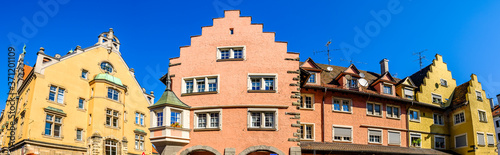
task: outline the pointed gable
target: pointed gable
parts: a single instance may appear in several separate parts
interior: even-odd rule
[[[311,58],[309,58],[300,65],[301,68],[311,69],[315,69],[322,70],[322,68],[317,65]]]
[[[360,78],[360,75],[359,74],[361,73],[356,67],[354,64],[352,64],[348,67],[338,75],[335,79],[337,80],[345,75],[351,75],[351,76]]]
[[[375,85],[380,82],[387,82],[389,83],[396,84],[396,81],[389,72],[386,72],[383,74],[378,78],[371,84],[372,86]]]
[[[410,77],[407,77],[402,80],[400,80],[400,82],[396,85],[403,85],[411,87],[416,88],[415,84],[414,83],[411,79]]]

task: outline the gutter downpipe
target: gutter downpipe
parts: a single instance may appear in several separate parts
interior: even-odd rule
[[[321,117],[321,131],[322,129],[321,134],[322,132],[321,141],[322,142],[324,143],[325,142],[324,139],[325,135],[324,130],[325,132],[325,126],[324,111],[325,97],[327,93],[327,88],[325,88],[325,90],[324,94],[322,98]]]
[[[406,127],[407,135],[408,143],[407,141],[408,145],[408,149],[411,145],[411,141],[409,129],[409,125],[410,121],[408,120],[411,120],[407,117],[409,117],[409,110],[413,105],[414,102],[412,101],[410,106],[407,108],[406,113],[407,114],[406,117],[407,115],[406,122]]]

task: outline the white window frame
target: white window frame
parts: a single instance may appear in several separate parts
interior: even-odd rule
[[[435,125],[436,125],[444,126],[445,121],[444,123],[445,118],[444,120],[444,115],[439,113],[433,113],[433,123]],[[441,119],[442,124],[436,124],[435,121],[435,116],[434,115],[438,115],[442,117],[440,117]]]
[[[302,131],[301,129],[301,135],[300,139],[305,141],[314,141],[315,139],[315,123],[309,123],[301,122],[301,124],[300,124],[303,129]],[[308,126],[312,126],[311,131],[311,138],[306,138],[306,127]]]
[[[45,113],[43,128],[44,134],[42,135],[47,136],[60,138],[63,137],[63,132],[62,134],[63,128],[64,121],[63,123],[63,121],[65,117],[57,114],[49,113]],[[51,133],[47,135],[45,132],[46,124],[47,123],[51,123],[51,129],[50,131]],[[57,136],[56,137],[54,133],[55,131],[55,125],[59,125],[59,135]],[[52,116],[51,120],[47,120],[47,115],[51,115]],[[60,118],[60,122],[55,122],[56,118]]]
[[[487,137],[484,132],[476,132],[476,137],[478,140],[477,141],[477,145],[480,146],[486,146],[487,144]],[[478,136],[479,138],[479,134],[482,134],[483,140],[483,145],[481,145],[479,144],[479,140]]]
[[[418,133],[410,132],[409,137],[408,136],[409,140],[410,146],[413,147],[411,138],[413,137],[417,137],[412,135],[418,135],[420,140],[421,140],[419,146],[414,146],[417,148],[421,148],[422,146],[422,142],[423,142],[421,133]]]
[[[246,60],[246,47],[245,45],[241,45],[239,46],[223,46],[217,47],[217,60],[226,60],[237,59],[241,59],[239,58],[234,58],[234,50],[237,49],[242,49],[242,59],[245,60]],[[230,54],[228,59],[222,59],[221,52],[222,49],[227,49],[229,50],[229,54]]]
[[[399,119],[400,119],[401,115],[401,107],[397,105],[387,104],[386,105],[386,118]],[[391,116],[389,116],[389,113],[387,111],[388,107],[392,107],[391,114],[394,114],[394,108],[398,108],[398,112],[397,117]]]
[[[367,102],[366,105],[366,114],[369,116],[383,117],[383,105],[382,103],[372,102]],[[376,115],[375,112],[375,105],[379,105],[380,107],[380,115]],[[367,106],[369,104],[373,104],[372,111],[373,109],[373,114],[369,114],[369,112]]]
[[[353,141],[353,127],[351,126],[335,125],[332,125],[332,141],[341,142],[348,142],[352,143]],[[335,140],[335,135],[334,130],[335,132],[334,128],[350,128],[351,130],[351,136],[349,141],[345,140],[344,141],[342,137],[341,140]]]
[[[49,85],[49,95],[47,99],[49,101],[61,104],[64,104],[64,98],[67,90],[66,89],[56,85]],[[50,94],[53,93],[54,93],[54,100],[50,100]],[[59,95],[59,92],[62,88],[63,94],[62,92],[62,96]],[[54,92],[53,90],[52,92],[51,87],[55,87],[56,88]],[[61,101],[59,98],[59,97],[62,97]]]
[[[485,142],[486,146],[494,146],[496,145],[494,144],[496,140],[495,139],[495,134],[491,133],[486,133],[486,140],[485,138],[486,142],[486,144]],[[491,145],[488,143],[488,135],[491,135],[493,139],[493,144]]]
[[[333,97],[332,98],[332,110],[333,112],[350,113],[352,114],[353,112],[353,108],[352,108],[353,106],[352,99],[345,98]],[[344,111],[343,107],[343,103],[344,101],[348,101],[349,103],[349,111]],[[335,110],[334,105],[335,100],[339,100],[339,106],[340,110]]]
[[[435,102],[434,101],[434,96],[439,96],[440,101],[441,102],[436,104],[443,104],[444,103],[443,100],[442,95],[434,93],[431,93],[432,104],[433,103],[437,103]]]
[[[414,89],[409,87],[405,87],[404,89],[403,87],[403,94],[405,99],[409,99],[414,100],[415,98],[415,94]],[[412,92],[412,94],[411,95],[407,95],[405,91],[407,90]],[[411,98],[406,97],[408,96],[411,96]]]
[[[108,108],[106,108],[105,111],[105,118],[106,120],[108,116],[110,117],[110,121],[109,126],[106,121],[105,119],[105,126],[109,127],[118,128],[120,126],[119,123],[120,111]],[[116,126],[113,125],[115,121],[115,117],[116,119]],[[107,111],[110,110],[111,112],[111,114],[108,114]],[[117,115],[114,115],[114,112],[117,112]]]
[[[454,136],[454,148],[457,149],[461,148],[468,147],[468,140],[467,133],[462,133],[464,134],[459,134]],[[461,137],[459,136],[465,136],[465,146],[457,147],[457,139],[456,141],[457,137]]]
[[[367,139],[369,144],[383,144],[384,140],[383,139],[384,135],[383,137],[384,134],[383,129],[369,128],[368,127],[367,134]],[[380,136],[380,142],[370,142],[370,137],[369,139],[370,135],[370,131],[380,131],[381,135]]]
[[[220,83],[220,78],[219,74],[215,74],[217,75],[207,75],[188,77],[183,77],[181,81],[181,94],[189,94],[198,93],[209,92],[209,86],[208,79],[213,79],[214,77],[217,81],[216,80],[217,86],[216,91],[212,91],[219,93]],[[203,91],[203,92],[198,91],[198,86],[196,79],[204,79],[205,83],[205,88]],[[193,82],[193,92],[189,93],[187,93],[186,85],[186,81],[190,81],[191,79]]]
[[[86,102],[84,98],[78,98],[78,104],[77,109],[84,110],[85,108],[85,104]],[[80,107],[80,101],[82,101],[82,107]]]
[[[202,110],[195,110],[194,113],[194,129],[222,129],[222,109],[206,109]],[[212,113],[217,113],[219,114],[218,119],[218,127],[211,127],[211,118],[210,114]],[[199,117],[198,114],[206,114],[206,126],[204,127],[199,127],[198,124]]]
[[[311,82],[309,81],[310,77],[306,82],[306,83],[317,84],[318,82],[318,75],[317,77],[318,73],[318,72],[311,71],[307,71],[312,75],[314,75],[314,79],[313,77],[314,81],[315,82]]]
[[[486,111],[481,109],[478,109],[478,118],[480,122],[482,122],[487,123],[488,121],[488,119]],[[481,112],[485,113],[484,114],[484,120],[481,120]]]
[[[183,117],[184,119],[183,114],[184,111],[180,109],[175,109],[171,108],[168,114],[168,118],[167,118],[170,123],[171,124],[166,125],[169,126],[170,126],[176,122],[172,122],[171,120],[172,116],[172,112],[173,112],[179,113],[179,125],[183,127],[183,122],[184,124]]]
[[[83,141],[84,133],[83,134],[83,129],[82,128],[78,128],[74,131],[76,131],[75,140],[78,141]],[[78,138],[78,131],[80,131],[80,138]]]
[[[402,135],[401,136],[401,131],[392,130],[388,130],[387,136],[388,134],[388,140],[387,144],[390,145],[401,146],[401,141],[402,143],[401,139]],[[400,137],[399,136],[400,141],[399,139],[400,143],[398,144],[393,144],[389,143],[389,142],[391,138],[389,133],[391,132],[395,133],[399,133]]]
[[[440,85],[443,86],[448,87],[448,83],[447,80],[443,79],[440,79]],[[443,83],[444,80],[444,85]]]
[[[346,79],[346,87],[349,89],[355,89],[359,88],[358,78],[353,77],[349,80],[350,79]],[[354,83],[355,83],[355,85],[351,84]]]
[[[420,110],[414,109],[410,109],[409,112],[408,117],[409,121],[416,122],[420,122],[421,120],[421,115]],[[410,117],[411,111],[416,111],[418,115],[418,120],[413,119]]]
[[[463,111],[459,111],[455,113],[451,116],[453,116],[453,121],[454,125],[457,125],[465,123],[467,121],[465,116],[465,112],[462,110]],[[463,113],[464,119],[464,121],[457,123],[456,124],[456,120],[454,119],[456,119],[455,115],[460,115],[458,114]]]
[[[278,114],[278,109],[276,108],[248,108],[247,113],[247,128],[250,129],[257,129],[257,130],[261,129],[265,129],[278,130],[278,119],[279,121]],[[273,127],[265,127],[265,113],[267,112],[274,112],[274,116],[273,120],[274,122]],[[252,118],[251,113],[253,112],[258,112],[261,114],[260,119],[260,126],[258,127],[253,127],[252,124]]]
[[[108,91],[107,89],[106,96],[106,98],[114,101],[120,101],[120,97],[121,91],[116,88],[111,87],[107,87]],[[108,94],[110,90],[112,90],[112,94],[111,99],[108,95],[110,94]],[[115,94],[116,92],[117,98],[115,99],[113,98]]]
[[[144,144],[145,142],[145,136],[147,135],[141,134],[137,134],[136,132],[134,139],[134,149],[137,150],[145,150]]]
[[[301,94],[301,109],[303,109],[314,110],[315,108],[315,101],[314,94]],[[311,108],[307,108],[306,105],[306,97],[311,97]]]
[[[434,146],[433,144],[435,150],[436,149],[444,149],[442,150],[446,149],[446,144],[447,146],[446,141],[446,137],[444,136],[438,135],[434,135]],[[444,148],[440,148],[436,147],[436,140],[437,136],[439,138],[443,138],[444,140]]]
[[[394,94],[393,85],[391,84],[382,84],[382,93],[386,95],[393,95]],[[390,93],[386,93],[385,90],[386,85],[388,88],[389,86]]]
[[[279,88],[278,87],[278,74],[274,73],[248,73],[247,80],[247,89],[248,91],[252,91],[252,83],[251,79],[260,78],[260,90],[265,90],[266,92],[265,85],[265,79],[268,78],[274,78],[273,85],[273,90],[266,90],[269,91],[274,91],[277,93]]]
[[[88,80],[89,73],[88,70],[82,69],[82,74],[79,76],[83,79]],[[82,76],[86,75],[85,76],[85,77]]]
[[[482,92],[477,90],[475,91],[476,95],[476,99],[479,101],[483,101],[483,99]],[[478,95],[479,92],[479,97]]]

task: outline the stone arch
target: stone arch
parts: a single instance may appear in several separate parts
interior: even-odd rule
[[[270,146],[263,145],[259,145],[257,146],[253,146],[249,147],[241,152],[241,153],[238,154],[241,155],[246,155],[253,152],[258,151],[268,151],[273,152],[279,155],[287,155],[278,149],[274,147]]]
[[[223,155],[215,149],[209,146],[200,145],[196,145],[186,149],[179,154],[182,155],[187,155],[192,152],[199,151],[207,151],[212,153],[216,155]]]

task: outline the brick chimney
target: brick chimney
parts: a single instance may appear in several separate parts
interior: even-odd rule
[[[387,73],[385,72],[389,72],[389,68],[388,64],[389,60],[385,58],[384,59],[380,61],[381,73],[382,74]]]

